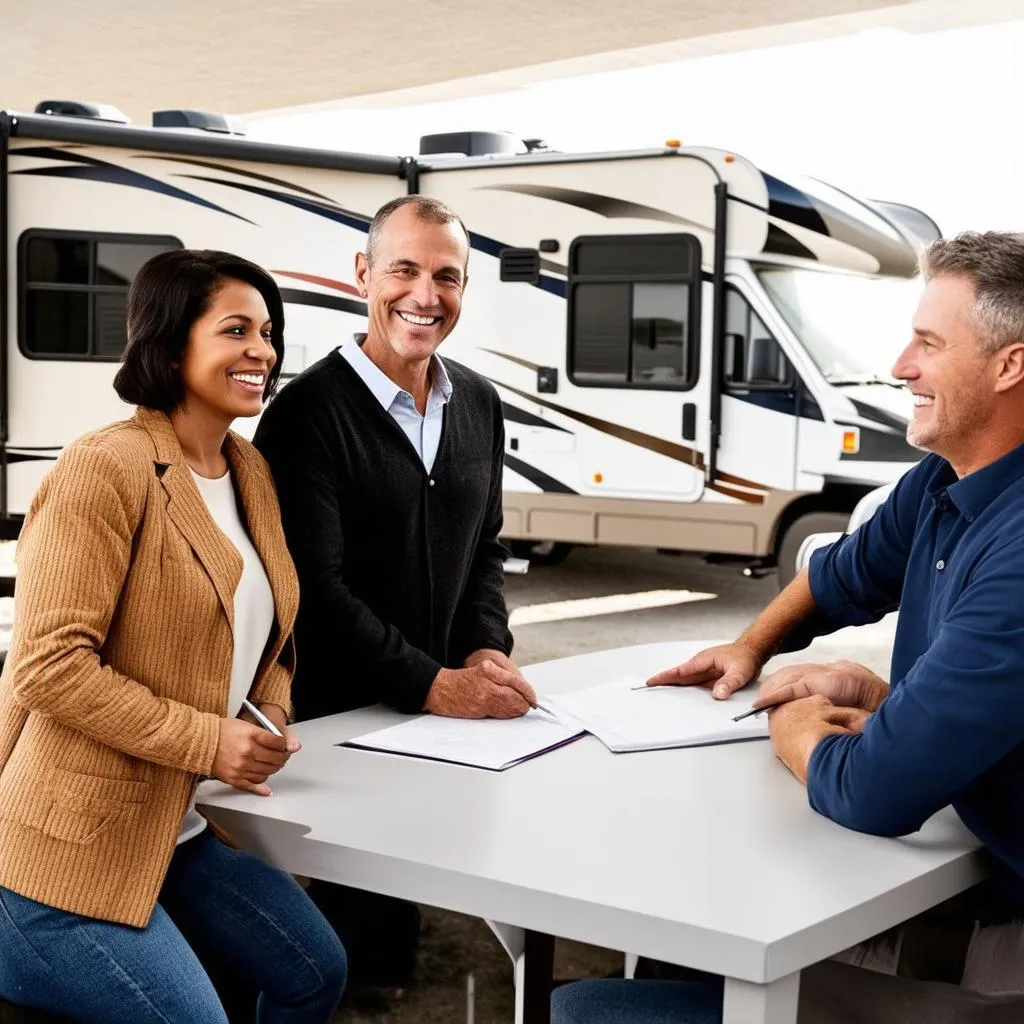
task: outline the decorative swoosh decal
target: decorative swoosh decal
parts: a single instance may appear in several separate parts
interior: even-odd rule
[[[507,452],[504,455],[504,461],[506,466],[538,487],[544,492],[549,493],[578,494],[579,493],[555,478],[532,466]]]
[[[607,435],[691,466],[698,471],[706,470],[703,453],[680,444],[556,404],[498,381],[491,381],[501,387],[533,403],[541,405]],[[763,504],[768,488],[763,485],[724,473],[719,473],[717,482],[707,485],[709,489],[751,504]],[[726,483],[758,489],[761,493],[748,493],[725,485]]]
[[[287,303],[334,310],[358,315],[363,317],[367,316],[367,308],[366,303],[339,296],[303,289],[281,288],[280,292],[283,303]]]
[[[480,350],[521,366],[535,372],[541,369],[540,365],[518,357],[487,348],[481,348]]]
[[[29,147],[24,149],[12,150],[11,155],[37,157],[67,162],[73,166],[41,167],[16,170],[12,174],[85,180],[118,185],[157,193],[222,213],[250,224],[254,222],[221,206],[160,180],[120,166],[57,147]]]
[[[148,154],[139,154],[137,158],[163,161],[201,167],[208,170],[214,170],[229,173],[289,189],[336,206],[338,205],[332,198],[316,192],[297,184],[268,175],[262,174],[232,166],[214,162],[177,156],[167,156]]]
[[[480,186],[479,190],[487,190],[523,194],[580,208],[609,219],[644,219],[696,228],[706,232],[713,230],[712,226],[653,207],[598,193],[552,186],[508,184]]]
[[[502,406],[503,416],[506,421],[560,432],[571,433],[563,427],[512,405],[503,401]]]
[[[332,203],[324,203],[317,200],[291,195],[251,184],[203,175],[183,174],[175,176],[189,179],[200,180],[271,199],[326,218],[363,232],[368,232],[370,219],[350,211],[345,210]]]
[[[356,297],[362,298],[358,289],[354,286],[341,281],[307,273],[278,270],[269,270],[271,274],[286,277],[337,290]]]

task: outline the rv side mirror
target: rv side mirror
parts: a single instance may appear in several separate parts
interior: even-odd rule
[[[750,360],[748,380],[749,384],[784,384],[788,376],[787,362],[780,347],[773,337],[754,337],[750,344]]]

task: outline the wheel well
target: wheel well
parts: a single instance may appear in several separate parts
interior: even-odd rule
[[[772,542],[772,549],[777,557],[782,540],[790,526],[801,516],[816,512],[834,512],[851,513],[859,500],[875,488],[871,486],[852,484],[827,484],[821,492],[801,496],[787,506],[777,521]]]

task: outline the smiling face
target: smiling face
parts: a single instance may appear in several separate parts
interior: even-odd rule
[[[260,414],[267,376],[277,360],[271,341],[271,322],[264,299],[256,288],[241,281],[227,278],[211,298],[208,308],[192,325],[179,369],[185,392],[184,408],[211,420],[224,422],[225,428],[235,417],[248,417]]]
[[[943,274],[929,279],[914,317],[913,338],[893,367],[893,375],[905,381],[914,398],[914,412],[907,431],[907,439],[914,446],[937,453],[954,463],[970,450],[974,439],[988,429],[997,409],[993,399],[998,390],[1000,354],[986,355],[972,316],[976,288],[968,276]]]
[[[436,223],[421,219],[413,205],[396,209],[382,225],[375,241],[371,265],[362,253],[357,256],[356,277],[361,294],[367,298],[369,325],[364,350],[385,366],[426,362],[458,322],[465,285],[468,248],[465,234],[458,222]]]

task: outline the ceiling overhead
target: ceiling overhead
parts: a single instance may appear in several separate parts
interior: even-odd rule
[[[373,95],[401,95],[427,87],[465,90],[672,59],[701,52],[719,52],[880,25],[915,26],[1022,16],[1019,0],[779,0],[582,0],[564,4],[549,0],[386,0],[356,3],[346,0],[183,0],[114,4],[107,0],[37,0],[10,4],[0,32],[0,109],[27,110],[43,99],[80,99],[114,104],[135,120],[146,121],[152,109],[176,107],[239,113],[318,105]]]

